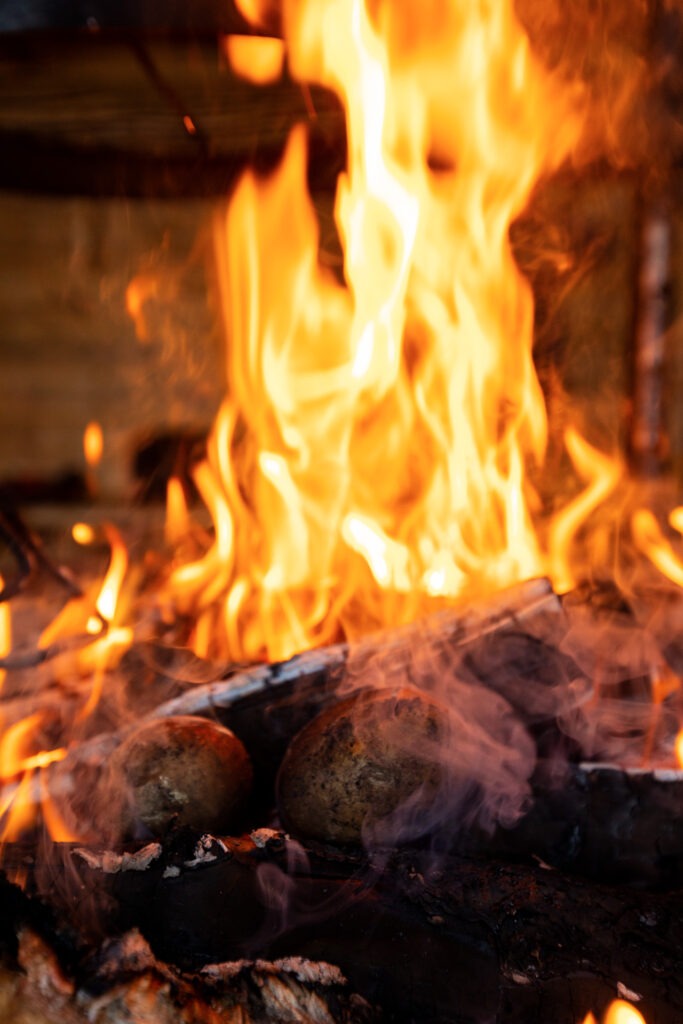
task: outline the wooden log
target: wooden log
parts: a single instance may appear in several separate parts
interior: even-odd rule
[[[69,925],[77,930],[92,908],[83,897],[106,890],[110,903],[101,922],[110,935],[137,925],[161,961],[178,963],[187,972],[210,962],[245,956],[308,956],[337,964],[355,989],[369,1002],[381,1005],[390,1021],[455,1021],[476,1024],[494,1020],[511,1024],[578,1024],[590,1009],[599,1012],[621,986],[642,1000],[639,1005],[650,1024],[677,1024],[683,1011],[683,892],[649,893],[624,887],[591,884],[539,866],[478,861],[417,850],[394,852],[372,862],[333,847],[301,846],[279,833],[262,830],[243,840],[186,839],[160,851],[142,871],[118,867],[112,855],[76,854],[79,894],[70,904]]]

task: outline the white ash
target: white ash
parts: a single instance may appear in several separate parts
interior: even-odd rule
[[[169,865],[163,870],[162,878],[172,878],[179,877],[181,873],[181,869],[176,865]]]
[[[620,998],[626,999],[633,1003],[636,1003],[641,1001],[643,997],[640,993],[634,991],[621,982],[617,982],[617,993]]]
[[[210,863],[217,860],[220,853],[227,854],[227,847],[220,838],[215,837],[209,834],[203,834],[195,846],[193,858],[184,862],[185,867],[192,868],[206,863]]]
[[[262,976],[257,974],[254,980],[259,984],[264,1007],[269,1019],[280,1021],[303,1022],[307,1024],[335,1024],[329,1008],[317,993],[304,987],[296,980],[268,973]]]
[[[317,984],[325,986],[347,984],[347,980],[339,968],[324,961],[312,961],[302,957],[291,956],[271,961],[260,959],[253,961],[244,959],[216,964],[207,965],[201,969],[201,974],[215,982],[234,978],[243,971],[254,970],[263,974],[286,974],[294,976],[298,981],[308,984]]]
[[[658,782],[667,783],[683,782],[683,769],[665,768],[631,767],[608,762],[581,762],[578,767],[585,772],[600,771],[609,771],[622,773],[629,776],[649,776]]]
[[[125,871],[143,871],[148,869],[151,864],[161,856],[162,846],[158,843],[151,843],[132,853],[125,852],[121,854],[110,851],[95,852],[86,848],[78,848],[73,852],[82,858],[91,868],[101,871],[106,874],[115,874]]]

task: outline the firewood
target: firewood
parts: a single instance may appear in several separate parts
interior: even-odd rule
[[[104,887],[123,915],[126,927],[138,926],[161,961],[178,963],[186,973],[208,962],[251,956],[306,956],[338,964],[354,989],[382,1007],[395,1022],[456,1020],[468,1024],[496,1021],[506,1024],[577,1024],[591,1008],[598,1012],[616,995],[618,983],[642,996],[641,1010],[652,1024],[678,1024],[683,1016],[683,892],[661,893],[584,881],[541,865],[470,859],[422,849],[375,851],[370,860],[359,851],[312,843],[302,845],[265,828],[241,840],[205,840],[195,849],[184,840],[167,845],[145,870],[110,871],[77,857],[83,893]],[[109,916],[104,931],[116,929],[116,917]]]

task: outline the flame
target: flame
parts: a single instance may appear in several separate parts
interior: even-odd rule
[[[167,483],[165,535],[166,542],[171,548],[179,543],[186,535],[189,529],[189,517],[187,503],[182,483],[177,477],[170,477]]]
[[[92,544],[95,538],[95,531],[91,525],[83,522],[78,522],[72,525],[72,536],[75,542],[84,546]]]
[[[678,586],[683,587],[683,563],[663,534],[654,514],[649,509],[639,508],[632,514],[631,523],[633,538],[637,548],[646,555],[657,569]]]
[[[102,429],[99,423],[95,421],[89,422],[84,431],[83,442],[84,455],[87,463],[91,468],[95,468],[101,460],[103,452],[103,436]]]
[[[574,428],[570,426],[565,433],[565,445],[574,467],[588,487],[556,515],[550,527],[550,569],[556,589],[562,594],[572,588],[577,582],[572,566],[571,548],[578,532],[591,513],[603,503],[615,489],[623,473],[619,460],[611,458],[588,444]]]
[[[16,722],[4,730],[0,739],[0,842],[15,841],[36,824],[41,816],[52,838],[58,841],[70,841],[76,838],[66,826],[49,796],[43,770],[67,756],[65,748],[45,749],[32,752],[35,739],[44,723],[42,714],[38,712]]]
[[[631,1004],[623,1000],[619,999],[613,1001],[606,1011],[602,1019],[602,1024],[647,1024],[642,1014]],[[596,1018],[590,1011],[584,1019],[583,1024],[597,1024]]]
[[[10,653],[12,646],[11,612],[8,602],[0,602],[0,658],[4,657]],[[0,692],[3,688],[6,676],[6,670],[0,668]],[[4,586],[4,580],[0,573],[0,592]]]
[[[283,74],[285,51],[283,40],[274,37],[230,35],[222,38],[222,45],[227,60],[236,74],[258,85],[264,85],[277,81]]]
[[[678,731],[675,743],[675,751],[677,763],[679,768],[683,769],[683,728]]]
[[[603,1024],[646,1024],[645,1018],[633,1005],[623,1000],[616,1000],[611,1003],[604,1017]]]
[[[556,169],[572,149],[581,128],[576,93],[542,70],[508,0],[481,7],[461,0],[438,6],[375,4],[372,18],[362,0],[310,1],[283,6],[284,32],[289,72],[305,86],[317,82],[337,92],[346,110],[348,164],[338,183],[334,215],[344,254],[342,275],[333,274],[320,251],[317,217],[306,189],[307,143],[305,127],[295,126],[278,170],[267,179],[246,170],[215,233],[225,315],[230,391],[219,416],[200,489],[215,522],[216,541],[199,561],[173,569],[168,590],[181,607],[202,611],[220,597],[222,609],[213,616],[212,643],[235,658],[283,658],[304,647],[407,620],[456,595],[490,591],[546,570],[532,520],[536,496],[528,480],[528,466],[542,463],[546,445],[546,410],[532,361],[533,299],[512,255],[508,228],[525,207],[538,176]],[[243,13],[263,23],[269,5],[244,2]],[[196,635],[209,635],[206,616]]]

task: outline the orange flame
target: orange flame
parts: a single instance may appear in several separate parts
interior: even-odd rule
[[[574,466],[580,476],[587,484],[586,489],[556,515],[551,524],[549,543],[550,557],[549,564],[555,587],[561,593],[567,591],[577,583],[572,567],[571,548],[576,535],[591,513],[604,502],[615,489],[623,473],[622,466],[617,459],[611,458],[589,445],[571,426],[565,433],[565,446]]]
[[[612,1002],[605,1013],[602,1019],[602,1024],[647,1024],[642,1014],[631,1004],[623,1000],[619,999]],[[584,1019],[583,1024],[598,1024],[595,1017],[590,1011]]]
[[[12,644],[11,612],[8,602],[0,602],[0,658],[4,657],[10,653]],[[6,670],[0,668],[0,691],[2,690],[6,676]],[[0,591],[4,586],[4,580],[0,573]]]
[[[179,543],[187,533],[189,528],[189,517],[187,503],[184,490],[181,481],[176,477],[170,477],[167,483],[166,505],[165,539],[167,544],[172,547]]]
[[[289,71],[304,84],[318,82],[337,91],[346,108],[348,166],[339,181],[334,215],[344,251],[343,284],[320,260],[318,222],[306,189],[306,135],[302,125],[293,130],[281,166],[269,180],[245,172],[215,237],[226,314],[231,394],[221,412],[200,487],[215,522],[216,542],[199,562],[174,569],[169,590],[182,605],[203,609],[220,596],[223,610],[215,615],[213,642],[236,658],[284,658],[300,648],[391,622],[397,624],[454,595],[491,590],[544,571],[546,565],[533,528],[526,464],[542,461],[546,443],[545,407],[532,360],[533,303],[530,289],[516,267],[509,241],[510,222],[524,209],[537,178],[561,164],[579,135],[580,121],[565,88],[542,71],[508,0],[481,7],[459,0],[420,15],[411,5],[379,4],[372,20],[362,0],[309,1],[283,8]]]
[[[95,533],[91,525],[83,522],[77,522],[72,527],[72,538],[79,544],[86,546],[94,542],[95,537]]]
[[[650,510],[640,508],[632,514],[631,524],[633,536],[636,547],[646,555],[660,572],[679,586],[683,588],[683,563],[663,534],[655,516]]]
[[[646,1024],[645,1018],[633,1005],[621,999],[612,1002],[604,1017],[603,1024]]]
[[[87,464],[92,468],[96,467],[101,460],[103,452],[103,436],[102,429],[99,423],[95,421],[90,421],[86,427],[84,432],[83,443],[84,454]]]
[[[0,842],[15,841],[36,824],[41,817],[52,838],[58,841],[71,841],[77,838],[66,826],[48,793],[43,770],[66,757],[66,749],[60,748],[31,752],[37,735],[43,723],[43,714],[35,713],[5,729],[0,740]]]
[[[678,731],[675,743],[675,750],[677,763],[680,768],[683,769],[683,728]]]
[[[225,55],[234,72],[238,75],[258,85],[264,85],[277,81],[283,74],[285,51],[283,40],[277,38],[258,36],[240,36],[232,34],[223,38],[222,43]]]

